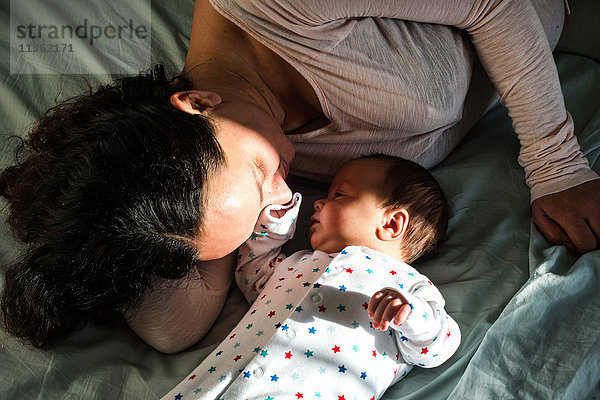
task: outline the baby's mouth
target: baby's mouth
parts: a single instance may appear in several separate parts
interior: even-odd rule
[[[316,226],[319,224],[319,220],[313,216],[312,216],[310,220],[311,222],[309,229],[310,233],[313,233],[314,230],[316,230]]]

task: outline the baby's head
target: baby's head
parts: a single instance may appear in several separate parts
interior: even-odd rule
[[[366,246],[394,257],[410,264],[423,255],[432,251],[445,235],[447,224],[447,208],[444,196],[438,183],[427,170],[415,163],[401,158],[379,155],[373,155],[353,160],[343,165],[335,174],[326,199],[317,200],[314,204],[315,212],[311,218],[310,236],[311,246],[315,249],[330,253],[337,252],[350,245]]]

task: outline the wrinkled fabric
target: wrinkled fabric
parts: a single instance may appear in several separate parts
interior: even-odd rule
[[[423,1],[419,0],[357,1],[317,0],[292,1],[246,0],[210,0],[217,10],[283,58],[301,73],[315,91],[329,124],[314,131],[289,135],[296,148],[296,159],[292,166],[292,172],[316,179],[328,179],[343,162],[365,154],[382,153],[407,158],[431,169],[449,154],[465,134],[496,100],[495,87],[508,111],[521,144],[518,160],[525,170],[526,180],[531,189],[531,200],[599,178],[581,152],[574,134],[573,120],[566,110],[551,50],[558,40],[563,22],[563,1],[485,0]]]
[[[481,398],[558,399],[596,399],[600,392],[600,251],[588,253],[577,259],[569,255],[564,247],[549,247],[536,229],[532,226],[531,267],[531,277],[511,300],[498,319],[489,330],[454,391],[450,394],[450,399]]]

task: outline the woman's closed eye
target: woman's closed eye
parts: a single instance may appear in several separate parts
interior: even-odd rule
[[[262,177],[262,181],[263,180],[266,178],[267,174],[267,170],[265,165],[262,161],[258,160],[255,163],[259,172]]]
[[[256,186],[256,189],[260,197],[259,200],[262,205],[264,201],[263,186],[266,179],[266,168],[264,164],[259,160],[255,160],[254,164],[256,168],[253,168],[253,172],[254,182]]]

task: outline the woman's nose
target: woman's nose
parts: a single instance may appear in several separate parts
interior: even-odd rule
[[[285,182],[281,179],[273,183],[264,197],[265,204],[286,204],[292,200],[293,195],[291,190]]]

